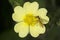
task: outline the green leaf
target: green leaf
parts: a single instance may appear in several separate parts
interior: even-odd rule
[[[9,1],[13,7],[14,9],[15,6],[19,6],[20,5],[21,7],[24,2],[23,0],[9,0]]]

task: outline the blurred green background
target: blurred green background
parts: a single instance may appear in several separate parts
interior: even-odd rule
[[[60,40],[60,0],[1,0],[0,2],[1,6],[0,4],[0,11],[1,9],[0,14],[0,40]],[[46,15],[48,15],[50,19],[49,23],[45,25],[47,29],[45,34],[38,36],[40,37],[34,38],[29,35],[25,38],[23,38],[23,39],[18,37],[18,34],[15,33],[13,28],[14,28],[15,23],[12,19],[12,13],[14,12],[13,8],[18,5],[22,6],[26,1],[27,3],[27,1],[31,2],[36,1],[39,3],[40,7],[40,8],[44,8],[43,7],[47,9],[48,10],[48,14]]]

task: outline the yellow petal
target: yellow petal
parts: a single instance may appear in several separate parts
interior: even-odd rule
[[[14,9],[14,13],[12,15],[13,20],[17,22],[18,22],[22,21],[24,16],[25,16],[25,12],[23,8],[20,6],[16,6]]]
[[[13,20],[17,22],[19,22],[23,21],[24,14],[23,16],[23,14],[19,14],[13,13],[12,16]]]
[[[45,26],[40,24],[40,34],[44,34],[46,30]]]
[[[23,8],[28,9],[29,8],[31,3],[29,2],[25,2],[23,6]]]
[[[41,24],[37,23],[36,25],[32,27],[31,25],[30,30],[30,32],[31,36],[36,37],[38,37],[40,33],[41,34],[45,33],[46,29],[44,25],[42,26]]]
[[[30,26],[30,33],[32,37],[38,37],[39,35],[41,30],[40,29],[40,28],[39,24],[37,24],[33,26]]]
[[[37,9],[39,8],[39,4],[36,2],[31,2],[33,3],[27,2],[24,4],[24,8],[27,13],[34,13],[32,14],[36,13]]]
[[[39,4],[36,2],[32,2],[30,6],[30,11],[32,11],[32,14],[35,16],[37,16],[37,12],[39,7]]]
[[[36,2],[32,2],[30,6],[30,9],[33,11],[37,10],[39,8],[39,4]]]
[[[17,33],[19,33],[19,37],[23,38],[27,36],[28,32],[29,32],[28,25],[23,22],[19,23],[14,26],[14,31]]]
[[[41,16],[46,16],[47,14],[47,10],[44,8],[40,8],[38,11],[38,15]]]
[[[25,12],[25,13],[29,14],[30,12],[30,7],[31,3],[29,2],[25,2],[23,6],[23,8]]]
[[[14,9],[14,13],[20,14],[24,14],[24,9],[20,6],[16,6]]]
[[[43,16],[39,18],[41,18],[40,22],[41,20],[42,24],[47,24],[49,21],[49,17],[47,16]]]
[[[40,20],[43,24],[47,24],[49,21],[49,17],[45,15],[47,15],[47,10],[44,8],[40,8],[38,12],[39,18],[40,16]]]
[[[28,2],[24,3],[24,6],[23,7],[27,9],[27,8],[30,9],[31,12],[31,8],[33,10],[37,10],[39,8],[39,4],[36,2],[31,2],[33,3]]]

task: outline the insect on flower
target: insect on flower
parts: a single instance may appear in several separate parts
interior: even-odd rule
[[[42,28],[43,26],[43,25],[39,16],[37,16],[35,17],[39,20],[37,20],[38,22],[41,26]]]
[[[14,9],[14,13],[12,15],[13,20],[16,22],[17,22],[15,26],[14,25],[14,30],[17,34],[18,32],[19,37],[23,38],[27,36],[29,34],[33,37],[37,37],[41,34],[44,34],[46,30],[46,28],[44,24],[47,24],[49,21],[49,17],[47,15],[47,9],[43,8],[40,8],[39,10],[39,6],[38,2],[34,2],[30,3],[31,2],[25,2],[23,6],[24,7],[18,6],[17,5]]]

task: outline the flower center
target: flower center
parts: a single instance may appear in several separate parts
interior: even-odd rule
[[[37,21],[37,18],[32,14],[27,14],[26,16],[25,14],[24,21],[24,22],[30,25],[35,25]]]

